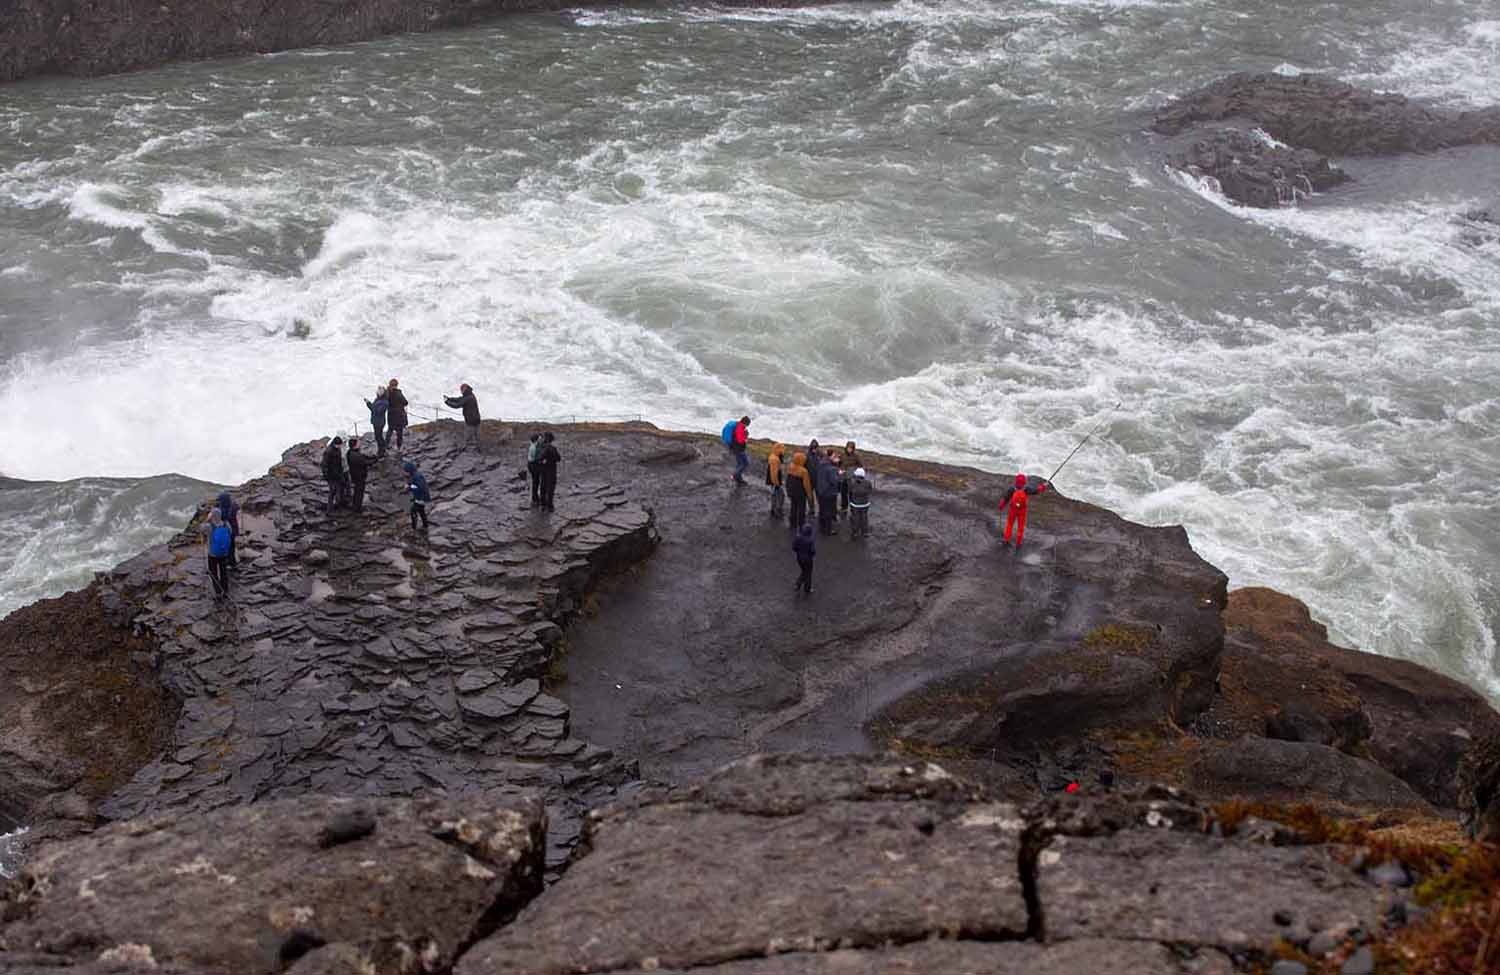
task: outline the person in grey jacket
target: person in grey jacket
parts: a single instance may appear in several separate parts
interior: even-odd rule
[[[860,467],[855,469],[847,482],[850,514],[850,539],[861,538],[868,535],[868,519],[872,486],[864,469]]]

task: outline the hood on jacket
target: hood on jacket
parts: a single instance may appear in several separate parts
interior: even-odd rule
[[[814,530],[812,524],[808,523],[803,525],[799,530],[799,537],[806,539],[812,538],[814,534]]]
[[[866,478],[866,473],[863,467],[859,467],[854,472],[854,476],[857,478]]]
[[[785,448],[784,444],[777,443],[772,446],[770,453],[771,455],[784,456]]]
[[[416,472],[416,465],[412,462],[408,461],[403,464],[403,470],[408,474],[412,474]]]
[[[792,465],[797,466],[805,466],[806,460],[806,454],[800,451],[793,454]]]
[[[1027,476],[1023,473],[1017,473],[1015,481],[1015,485],[1019,488],[1024,488],[1027,484]]]

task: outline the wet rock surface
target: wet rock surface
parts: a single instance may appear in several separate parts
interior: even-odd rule
[[[268,802],[204,814],[168,813],[106,827],[83,839],[49,845],[35,856],[4,898],[0,971],[81,963],[84,971],[108,971],[109,961],[128,969],[249,973],[317,970],[320,958],[340,957],[357,965],[350,971],[423,972],[446,970],[457,956],[541,891],[544,847],[543,805],[536,796],[500,792],[456,802],[441,800],[356,800],[313,797]],[[368,829],[332,846],[323,841],[331,825],[352,818],[368,822]]]
[[[585,852],[568,873],[508,925],[464,955],[455,970],[461,974],[710,971],[727,975],[909,971],[1065,971],[1228,972],[1232,957],[1264,957],[1280,938],[1303,938],[1335,924],[1372,930],[1381,923],[1389,893],[1340,861],[1335,847],[1274,848],[1206,835],[1212,816],[1185,796],[1162,789],[1140,795],[1061,800],[1027,807],[992,800],[929,763],[895,764],[888,759],[821,759],[755,756],[730,766],[692,789],[646,796],[590,816]]]
[[[571,735],[569,708],[541,687],[562,629],[595,579],[646,558],[657,540],[652,516],[621,489],[582,470],[566,478],[553,514],[527,507],[526,487],[515,478],[519,452],[499,448],[506,428],[487,429],[486,451],[460,450],[461,434],[441,424],[412,430],[406,450],[428,476],[435,499],[429,533],[410,531],[401,462],[390,456],[373,471],[364,514],[324,512],[326,488],[319,471],[320,442],[293,448],[271,473],[235,491],[244,522],[231,601],[219,604],[211,595],[200,536],[191,531],[118,567],[95,587],[100,596],[129,607],[130,626],[154,646],[148,661],[153,681],[181,703],[169,746],[102,801],[98,810],[107,819],[130,819],[163,809],[206,809],[304,793],[354,795],[456,794],[501,782],[544,789],[557,803],[554,863],[565,854],[570,813],[634,776],[630,763]]]
[[[861,453],[875,487],[868,539],[852,540],[843,520],[837,538],[819,538],[813,597],[797,597],[788,524],[769,518],[769,491],[762,486],[732,487],[728,454],[706,437],[687,442],[698,449],[674,454],[645,438],[619,462],[636,498],[651,506],[662,526],[663,542],[648,562],[600,591],[597,612],[569,631],[568,676],[558,693],[572,705],[579,736],[638,758],[647,776],[682,781],[756,750],[843,754],[882,744],[998,755],[1105,725],[1190,719],[1211,700],[1221,644],[1226,577],[1194,553],[1183,529],[1142,527],[1053,491],[1034,499],[1022,550],[999,543],[995,506],[1014,477]],[[755,459],[749,479],[760,480],[763,461]],[[591,452],[618,450],[602,443]]]
[[[1247,737],[1206,753],[1191,770],[1191,785],[1205,793],[1277,801],[1298,801],[1313,796],[1347,806],[1392,809],[1431,810],[1429,804],[1399,778],[1374,763],[1318,743]]]
[[[1437,150],[1479,144],[1500,144],[1500,107],[1461,112],[1428,107],[1400,95],[1361,89],[1325,75],[1232,74],[1176,99],[1157,112],[1152,128],[1161,135],[1180,138],[1167,155],[1169,166],[1215,180],[1228,199],[1248,206],[1267,207],[1289,204],[1315,192],[1333,188],[1348,179],[1330,157],[1373,156]]]

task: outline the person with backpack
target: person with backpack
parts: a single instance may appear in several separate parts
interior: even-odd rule
[[[364,401],[369,411],[370,421],[373,429],[377,447],[377,460],[385,455],[387,447],[387,440],[386,427],[389,402],[386,387],[378,386],[373,401],[368,399]]]
[[[407,399],[398,387],[398,379],[392,378],[389,382],[387,388],[388,412],[388,422],[396,443],[397,451],[401,450],[403,446],[403,434],[408,425],[408,419],[407,408],[409,404]]]
[[[460,397],[445,397],[444,402],[449,408],[461,409],[466,429],[465,447],[472,443],[476,449],[480,448],[479,434],[481,421],[477,399],[470,384],[465,383],[460,386]]]
[[[841,478],[839,501],[840,511],[847,511],[850,507],[850,473],[862,467],[862,462],[856,450],[855,441],[847,441],[841,457],[841,466],[845,474]]]
[[[850,513],[850,539],[861,538],[868,536],[868,519],[872,486],[863,467],[855,468],[848,482],[848,497]]]
[[[785,472],[784,481],[787,495],[790,502],[790,526],[793,532],[799,531],[807,522],[808,504],[814,495],[812,478],[806,466],[806,454],[797,452]]]
[[[326,509],[330,514],[343,503],[345,490],[344,483],[344,469],[341,449],[343,442],[341,437],[335,436],[324,449],[321,459],[321,473],[328,486],[328,496]]]
[[[237,570],[237,556],[236,547],[237,537],[240,532],[240,524],[239,519],[240,507],[232,498],[229,492],[220,492],[216,499],[215,508],[219,513],[223,522],[230,528],[230,541],[227,557],[227,567],[231,570]]]
[[[432,500],[425,476],[418,471],[415,463],[408,461],[402,465],[408,481],[408,490],[411,501],[410,508],[410,518],[413,531],[417,530],[419,518],[423,532],[429,528],[427,505]]]
[[[838,468],[831,459],[824,459],[818,466],[814,476],[819,525],[821,533],[827,537],[836,533],[834,526],[840,477]]]
[[[356,513],[362,512],[370,461],[361,451],[358,437],[351,437],[346,456],[346,461],[352,487],[351,508]]]
[[[542,508],[546,511],[554,511],[554,498],[561,455],[554,443],[554,435],[550,431],[544,434],[538,461],[540,467],[542,484],[541,493]]]
[[[783,462],[785,448],[783,444],[775,443],[768,456],[767,465],[766,483],[772,487],[770,517],[779,521],[783,516],[785,494],[783,484],[784,479]]]
[[[812,524],[805,524],[799,529],[792,546],[799,568],[799,576],[794,588],[794,592],[805,592],[810,595],[813,593],[813,570],[816,553],[816,543]]]
[[[543,445],[541,433],[534,433],[530,435],[527,457],[527,470],[530,478],[531,492],[530,507],[537,507],[542,503],[540,454]]]
[[[1000,502],[1000,510],[1007,512],[1006,522],[1002,537],[1002,545],[1008,544],[1014,528],[1016,549],[1021,547],[1027,519],[1028,498],[1045,492],[1050,486],[1045,479],[1037,478],[1037,485],[1029,484],[1029,478],[1023,473],[1017,473],[1014,486],[1010,488]]]
[[[232,543],[232,531],[221,515],[219,509],[215,507],[210,509],[207,525],[206,549],[208,569],[215,600],[227,598],[230,591],[230,580],[228,568],[228,558]]]
[[[721,439],[734,458],[735,464],[733,479],[737,485],[746,485],[743,475],[749,464],[747,451],[748,435],[748,427],[751,421],[750,416],[743,416],[737,421],[730,421],[721,429]]]

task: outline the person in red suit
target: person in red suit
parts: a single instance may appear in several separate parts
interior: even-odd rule
[[[1045,492],[1049,486],[1046,480],[1038,478],[1035,485],[1030,484],[1027,476],[1023,473],[1017,473],[1014,487],[1009,489],[999,505],[1000,509],[1007,513],[1001,544],[1008,544],[1014,531],[1016,549],[1021,546],[1025,528],[1029,497]]]

